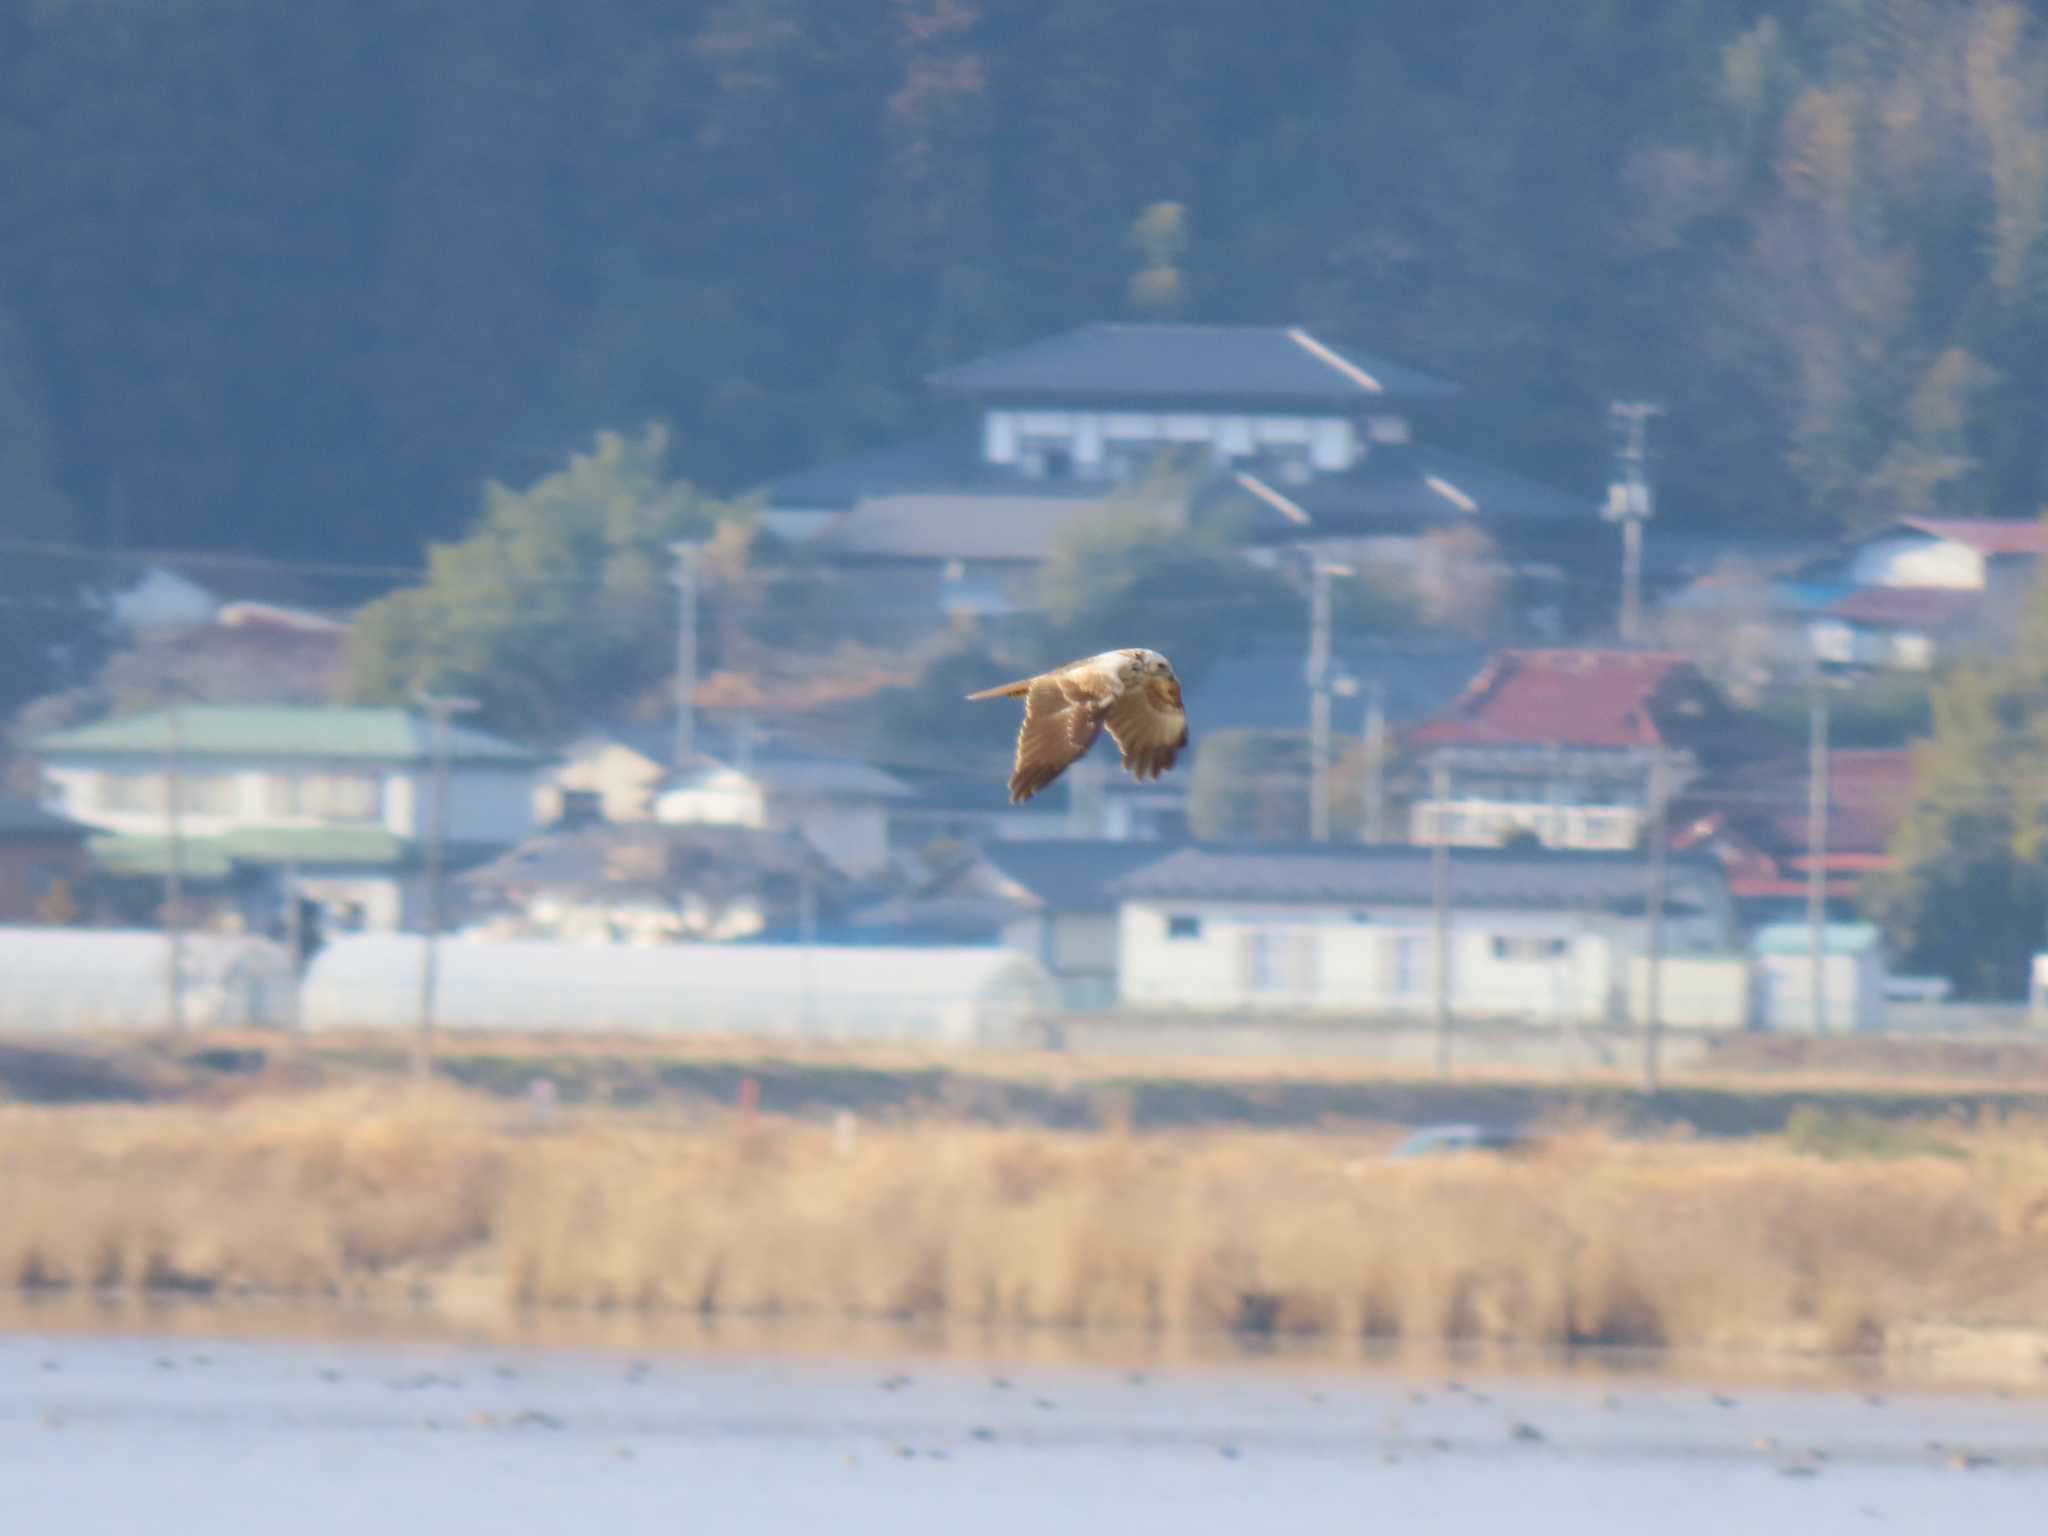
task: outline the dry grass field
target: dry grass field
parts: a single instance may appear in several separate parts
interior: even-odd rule
[[[1940,1325],[2048,1327],[2048,1126],[2020,1121],[1908,1126],[1816,1113],[1782,1136],[1735,1141],[1625,1140],[1595,1129],[1562,1129],[1529,1155],[1389,1160],[1391,1135],[1236,1131],[1066,1133],[943,1123],[864,1125],[850,1138],[815,1122],[584,1109],[536,1126],[521,1106],[443,1089],[419,1094],[387,1084],[307,1094],[261,1093],[224,1106],[0,1107],[0,1279],[23,1288],[126,1288],[378,1298],[484,1294],[494,1306],[670,1309],[722,1315],[889,1317],[966,1324],[1267,1332],[1542,1344],[1609,1343],[1806,1352],[1887,1349]]]

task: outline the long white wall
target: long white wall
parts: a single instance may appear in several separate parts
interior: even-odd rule
[[[1132,1008],[1428,1015],[1435,1007],[1435,933],[1428,909],[1374,909],[1370,921],[1358,921],[1349,908],[1299,905],[1131,901],[1120,912],[1121,1000]],[[1465,910],[1455,912],[1449,934],[1451,1008],[1466,1016],[1559,1022],[1603,1020],[1623,1012],[1622,980],[1645,938],[1643,921],[1596,913]],[[1666,921],[1664,943],[1668,954],[1712,952],[1726,943],[1726,934],[1713,918],[1688,915]]]

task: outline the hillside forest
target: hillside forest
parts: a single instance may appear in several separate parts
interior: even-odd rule
[[[1697,526],[1860,527],[1904,507],[2028,511],[2042,499],[2048,359],[2048,5],[2011,0],[1307,1],[1275,9],[1197,0],[489,0],[0,1],[0,533],[100,547],[242,547],[293,558],[408,561],[476,516],[484,482],[532,483],[601,430],[670,429],[674,472],[713,496],[920,424],[928,369],[1081,321],[1126,315],[1293,322],[1462,380],[1470,394],[1447,432],[1508,466],[1579,491],[1602,479],[1606,401],[1620,393],[1659,399],[1662,504]]]

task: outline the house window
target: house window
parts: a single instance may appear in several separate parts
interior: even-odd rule
[[[1497,935],[1491,939],[1492,953],[1496,960],[1527,962],[1552,960],[1563,956],[1569,947],[1567,939],[1552,937],[1507,936]]]
[[[179,803],[181,811],[228,817],[239,810],[240,786],[237,775],[224,773],[184,774],[178,787]]]
[[[99,808],[105,811],[122,812],[161,812],[167,809],[166,781],[162,774],[150,772],[110,772],[102,776],[98,796]]]
[[[1191,914],[1172,914],[1167,917],[1167,939],[1172,940],[1194,940],[1201,938],[1202,926],[1201,917]]]
[[[1315,934],[1258,932],[1244,935],[1241,942],[1241,980],[1246,991],[1256,993],[1314,994],[1319,988],[1319,944]]]
[[[271,776],[266,795],[271,813],[282,817],[331,822],[377,821],[382,815],[382,775],[366,771],[337,771]]]
[[[1020,472],[1027,478],[1064,480],[1072,477],[1073,465],[1072,443],[1069,438],[1025,437],[1021,442],[1017,461]]]

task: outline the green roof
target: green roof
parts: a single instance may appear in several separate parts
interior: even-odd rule
[[[168,838],[111,836],[94,837],[86,844],[91,858],[109,873],[122,876],[161,876],[168,871],[170,863]],[[179,861],[181,874],[190,880],[225,880],[232,872],[231,860],[209,839],[185,839]]]
[[[183,874],[196,879],[226,878],[234,864],[285,865],[403,866],[416,861],[417,844],[378,827],[255,827],[237,828],[215,836],[184,838],[180,861]],[[161,875],[169,869],[169,839],[162,837],[109,835],[94,838],[88,846],[93,858],[113,873],[133,875]]]
[[[192,757],[251,757],[337,759],[385,762],[423,762],[432,758],[433,728],[426,716],[387,708],[191,705],[178,710],[182,753]],[[44,735],[32,747],[41,757],[162,757],[171,747],[171,713],[159,711],[110,719],[91,726]],[[542,755],[525,746],[479,731],[451,725],[449,739],[451,760],[538,763]]]
[[[1752,949],[1759,954],[1808,954],[1812,946],[1812,927],[1805,922],[1784,922],[1766,925],[1758,930],[1752,940]],[[1823,925],[1821,938],[1824,952],[1838,954],[1867,952],[1878,947],[1881,937],[1880,931],[1875,925],[1864,923],[1828,923]]]

